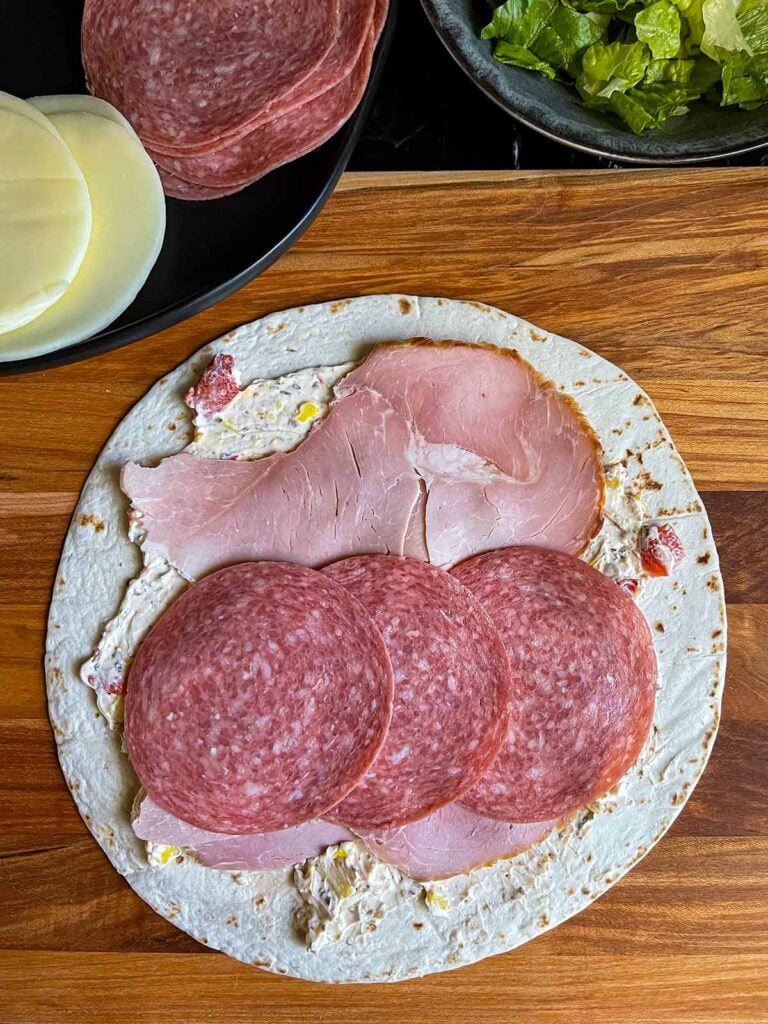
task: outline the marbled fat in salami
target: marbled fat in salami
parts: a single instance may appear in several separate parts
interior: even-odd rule
[[[365,774],[382,746],[391,715],[393,690],[392,669],[383,641],[369,615],[346,589],[324,574],[289,563],[252,562],[226,568],[208,577],[183,594],[160,619],[141,646],[128,676],[125,712],[125,735],[130,759],[143,786],[157,805],[189,823],[213,832],[263,833],[310,821],[341,800]]]
[[[493,765],[461,801],[473,811],[504,821],[527,822],[558,818],[585,805],[611,788],[636,760],[652,723],[657,675],[656,659],[648,624],[636,604],[614,582],[580,560],[552,550],[520,547],[503,549],[472,557],[450,571],[473,592],[498,628],[509,656],[516,706],[510,718],[507,739]]]
[[[395,684],[393,716],[386,741],[376,761],[354,790],[325,817],[349,827],[375,829],[415,821],[466,792],[491,764],[505,736],[510,692],[509,666],[498,633],[471,593],[445,571],[414,559],[376,555],[349,558],[325,568],[324,573],[345,587],[367,610],[379,629],[392,662]]]

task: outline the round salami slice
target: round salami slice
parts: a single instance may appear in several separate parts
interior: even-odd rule
[[[472,591],[497,625],[509,657],[516,700],[506,741],[497,759],[474,788],[462,798],[465,807],[503,821],[526,822],[557,818],[585,805],[611,788],[636,760],[649,730],[653,714],[657,673],[656,658],[648,625],[636,604],[615,583],[579,559],[551,550],[519,547],[503,549],[476,556],[455,567],[451,572]]]
[[[382,747],[391,715],[393,691],[392,670],[384,644],[371,618],[345,588],[319,572],[288,563],[252,561],[220,570],[185,592],[160,619],[141,646],[127,679],[125,734],[130,759],[143,786],[156,804],[187,822],[209,831],[242,834],[268,832],[312,820],[344,797],[361,779]]]
[[[395,692],[392,720],[385,744],[373,766],[349,796],[325,817],[350,827],[370,829],[387,828],[417,820],[465,793],[491,764],[505,736],[510,695],[509,666],[499,637],[489,618],[465,587],[443,570],[416,560],[388,555],[355,556],[326,567],[324,573],[344,586],[370,613],[383,638],[394,670]]]

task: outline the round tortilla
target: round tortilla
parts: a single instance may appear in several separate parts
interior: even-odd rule
[[[576,343],[550,334],[503,311],[479,303],[384,294],[296,308],[250,323],[213,342],[156,384],[120,424],[99,457],[85,485],[67,536],[51,602],[46,661],[49,710],[64,776],[86,824],[115,867],[155,911],[202,942],[247,963],[295,977],[332,982],[394,981],[452,968],[515,948],[582,910],[622,877],[662,836],[683,807],[705,766],[716,734],[725,669],[725,610],[722,581],[709,522],[691,479],[650,400],[621,370]],[[412,898],[389,912],[374,932],[309,952],[294,922],[301,902],[288,871],[252,873],[243,877],[206,868],[188,857],[164,867],[151,867],[129,821],[138,783],[119,740],[96,708],[95,694],[79,680],[78,671],[141,565],[139,550],[127,539],[127,502],[118,485],[119,469],[130,458],[147,463],[181,450],[192,438],[192,422],[182,397],[215,352],[231,352],[245,383],[313,366],[361,359],[373,343],[416,336],[509,346],[578,402],[603,444],[606,465],[625,460],[631,479],[640,479],[649,519],[672,522],[686,549],[686,559],[673,578],[645,580],[638,602],[650,624],[659,661],[660,681],[653,727],[638,761],[615,789],[523,854],[439,884],[449,909],[436,915],[424,899]]]

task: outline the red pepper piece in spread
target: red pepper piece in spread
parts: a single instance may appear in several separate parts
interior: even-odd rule
[[[657,577],[668,576],[682,562],[685,553],[683,544],[671,525],[665,524],[649,526],[645,531],[640,550],[642,567],[651,576]]]
[[[630,596],[634,596],[639,587],[639,580],[632,578],[624,578],[616,581],[618,586],[626,593]]]
[[[230,354],[218,353],[204,370],[197,384],[188,391],[185,397],[186,404],[192,408],[204,419],[210,419],[240,393],[240,389],[234,374],[234,357]]]

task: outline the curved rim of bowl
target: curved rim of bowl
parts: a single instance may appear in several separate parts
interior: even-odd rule
[[[530,119],[512,107],[510,103],[493,89],[487,86],[477,78],[451,33],[447,31],[441,22],[431,0],[421,0],[422,8],[432,28],[452,58],[480,91],[515,120],[550,140],[587,154],[633,165],[671,166],[703,163],[746,154],[768,147],[768,135],[763,140],[743,145],[736,145],[705,153],[692,154],[684,152],[675,156],[660,156],[627,154],[610,149],[588,144],[572,138],[565,133],[559,134]]]

